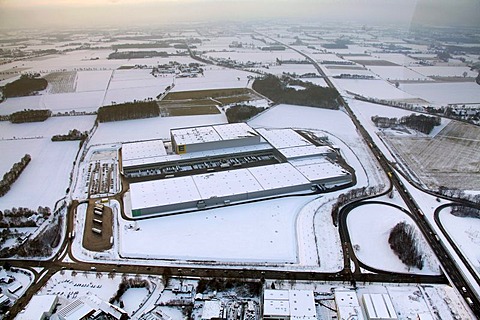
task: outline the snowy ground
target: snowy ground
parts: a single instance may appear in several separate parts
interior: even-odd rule
[[[336,86],[344,90],[367,97],[389,100],[393,100],[412,99],[417,97],[413,95],[401,90],[403,86],[398,89],[392,84],[384,80],[368,80],[346,79],[332,79]]]
[[[188,214],[166,217],[155,218],[133,222],[121,221],[120,227],[122,231],[120,252],[123,256],[133,258],[141,257],[186,260],[207,260],[231,262],[276,263],[295,263],[297,259],[295,229],[295,220],[299,211],[312,197],[295,197],[215,209]],[[135,228],[128,228],[132,224]]]
[[[453,103],[461,104],[464,103],[480,103],[480,92],[479,87],[475,82],[463,83],[426,83],[404,84],[400,84],[399,89],[437,105],[443,105]]]
[[[17,162],[26,154],[30,154],[32,159],[28,165],[6,195],[2,197],[0,204],[0,210],[15,207],[23,207],[35,209],[39,206],[48,206],[53,210],[56,201],[65,196],[65,191],[69,185],[69,178],[78,149],[79,141],[63,142],[53,142],[49,138],[8,140],[0,141],[0,148],[2,151],[2,160],[0,163],[0,172],[5,172],[9,170],[13,163]]]
[[[398,209],[390,206],[375,204],[366,204],[355,208],[349,214],[347,218],[347,223],[352,245],[356,248],[355,253],[358,259],[367,265],[377,269],[388,271],[404,273],[427,274],[439,274],[439,265],[436,258],[413,221],[410,217]],[[404,221],[411,225],[415,226],[417,230],[417,236],[421,239],[419,245],[423,253],[424,261],[424,267],[421,271],[417,268],[410,268],[404,264],[400,260],[390,247],[388,240],[390,234],[390,230],[398,223]]]
[[[446,208],[440,212],[440,219],[443,226],[460,249],[473,267],[477,272],[477,274],[480,274],[480,219],[468,217],[460,217],[450,214],[450,208]]]
[[[126,142],[153,139],[163,139],[170,140],[170,129],[175,128],[227,123],[226,115],[222,114],[194,116],[166,117],[159,117],[144,119],[120,121],[114,122],[100,123],[88,145],[96,145],[107,144],[117,142]]]

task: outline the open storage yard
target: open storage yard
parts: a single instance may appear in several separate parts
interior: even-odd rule
[[[434,138],[411,137],[384,137],[387,141],[394,149],[397,154],[405,161],[408,166],[420,179],[424,183],[431,188],[436,189],[440,186],[445,186],[451,188],[458,188],[464,190],[478,190],[480,186],[480,128],[475,126],[456,121],[452,121],[438,134]]]

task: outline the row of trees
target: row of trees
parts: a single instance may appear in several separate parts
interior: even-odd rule
[[[352,200],[361,198],[373,195],[379,193],[384,187],[383,183],[382,185],[373,186],[369,187],[365,187],[352,189],[345,193],[340,194],[337,199],[337,201],[333,204],[332,209],[332,217],[334,225],[337,225],[339,209],[346,204],[352,201]]]
[[[256,108],[258,107],[242,104],[238,104],[233,106],[229,107],[225,113],[227,117],[229,123],[234,123],[243,122],[251,118],[264,110],[264,108]]]
[[[480,210],[476,208],[472,207],[462,206],[452,206],[451,209],[451,214],[452,214],[459,217],[463,217],[480,218]]]
[[[10,122],[15,123],[37,122],[41,122],[47,120],[52,114],[51,110],[46,109],[34,110],[30,109],[26,109],[26,110],[16,112],[11,114],[9,117]]]
[[[246,295],[253,296],[257,296],[261,293],[262,283],[260,282],[240,282],[235,280],[219,278],[214,278],[210,279],[200,279],[198,283],[196,293],[203,293],[217,291],[222,291],[234,289]]]
[[[475,203],[480,204],[480,194],[469,194],[464,192],[463,190],[455,188],[448,188],[444,186],[440,186],[438,190],[438,193],[447,197],[461,199],[467,200]]]
[[[265,96],[276,103],[281,103],[317,107],[331,109],[338,109],[339,105],[337,101],[339,94],[337,90],[333,88],[327,88],[318,86],[311,83],[298,80],[293,80],[287,77],[281,79],[272,75],[268,75],[262,79],[256,79],[253,84],[253,89]],[[297,90],[294,88],[288,87],[288,85],[299,85],[305,88],[304,90]]]
[[[160,109],[155,101],[136,101],[128,103],[99,107],[97,115],[97,120],[100,122],[104,122],[119,121],[133,119],[137,119],[154,117],[158,117],[160,114]]]
[[[88,134],[88,131],[83,132],[83,133],[76,129],[71,129],[68,134],[64,135],[54,135],[51,139],[51,141],[71,141],[78,140],[83,141],[87,138]]]
[[[403,221],[393,227],[390,233],[388,241],[392,250],[393,250],[403,263],[410,267],[415,267],[421,270],[423,267],[423,255],[420,249],[417,245],[417,241],[418,243],[415,227]]]
[[[434,127],[440,125],[441,121],[440,117],[413,114],[400,118],[393,118],[374,116],[371,119],[377,127],[388,128],[393,127],[399,125],[403,125],[423,133],[428,134],[432,131]]]
[[[126,51],[124,52],[114,52],[110,54],[109,53],[108,59],[137,59],[155,57],[167,57],[170,55],[166,52],[152,51]]]
[[[43,219],[47,219],[50,215],[51,211],[49,207],[45,207],[39,206],[36,211],[28,208],[19,207],[19,208],[6,209],[2,212],[0,210],[0,228],[28,227],[36,227],[37,225],[36,219],[30,218],[35,215],[41,216]]]
[[[21,76],[18,80],[12,82],[5,85],[3,89],[3,94],[6,98],[15,97],[28,96],[34,94],[39,91],[45,90],[47,88],[48,84],[47,80],[43,79],[44,78],[39,78],[39,74],[26,74]]]
[[[0,181],[0,197],[4,196],[10,189],[11,185],[16,181],[25,168],[31,160],[31,156],[29,154],[25,154],[19,162],[15,163],[9,171],[5,173],[3,177]]]

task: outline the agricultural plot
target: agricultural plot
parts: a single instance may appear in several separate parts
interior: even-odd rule
[[[466,73],[465,77],[476,77],[478,73],[474,71],[470,70],[470,68],[466,66],[423,66],[419,67],[411,67],[412,70],[417,72],[425,76],[432,77],[457,77],[464,78],[464,72]]]
[[[480,87],[474,82],[470,83],[422,83],[400,84],[400,89],[410,94],[418,97],[430,102],[430,103],[440,105],[451,104],[474,103],[480,103]]]
[[[451,188],[458,188],[464,190],[478,190],[480,187],[480,152],[480,128],[475,126],[455,121],[452,121],[438,134],[433,138],[405,137],[393,137],[385,136],[385,139],[395,152],[408,166],[418,177],[422,182],[430,188],[436,189],[440,186],[445,186]]]
[[[416,97],[403,91],[398,89],[392,84],[380,79],[378,80],[368,80],[346,79],[333,79],[333,81],[341,88],[350,92],[361,95],[365,97],[373,97],[378,99],[393,100],[399,100],[416,98]]]
[[[374,65],[368,67],[371,71],[379,76],[384,79],[392,81],[395,80],[423,81],[432,80],[427,77],[409,68],[401,66],[382,66]]]
[[[112,75],[112,71],[108,70],[104,71],[77,71],[77,81],[76,92],[94,91],[98,91],[98,90],[102,91],[106,90],[109,81]]]
[[[354,57],[352,58],[348,58],[348,60],[352,61],[359,64],[363,66],[398,66],[397,64],[390,61],[377,59],[373,59],[370,57],[363,59],[359,59],[358,57]]]
[[[76,79],[77,75],[76,71],[70,71],[66,72],[53,72],[43,77],[49,82],[48,92],[51,94],[75,92],[76,88]]]

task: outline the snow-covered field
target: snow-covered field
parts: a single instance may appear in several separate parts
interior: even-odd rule
[[[195,116],[165,117],[159,117],[135,120],[130,120],[114,122],[100,123],[91,140],[89,145],[104,144],[119,142],[125,142],[152,139],[163,139],[170,140],[170,129],[176,128],[196,126],[227,123],[226,116],[222,114]]]
[[[419,81],[424,80],[429,80],[429,78],[411,69],[401,66],[368,66],[369,69],[374,73],[378,75],[382,78],[388,80],[415,80]]]
[[[466,77],[475,77],[479,74],[470,69],[469,67],[465,66],[422,66],[420,67],[411,67],[411,69],[427,77],[431,76],[450,77],[463,77],[465,72],[467,73]]]
[[[357,94],[367,97],[372,97],[380,99],[397,100],[408,99],[412,99],[416,98],[415,96],[406,92],[396,88],[393,84],[388,83],[387,81],[381,80],[368,80],[346,79],[332,79],[333,82],[340,88],[351,92]],[[400,87],[401,89],[404,87]]]
[[[295,229],[295,220],[298,212],[312,197],[295,197],[215,209],[174,216],[155,218],[133,222],[121,221],[121,227],[122,231],[120,252],[123,256],[133,258],[157,258],[185,260],[208,260],[230,262],[277,263],[295,263],[297,259]],[[138,231],[127,227],[134,224]]]
[[[76,87],[76,92],[95,91],[102,91],[106,90],[107,86],[112,75],[112,70],[106,70],[104,71],[81,71],[77,72]]]
[[[23,207],[35,209],[39,206],[48,206],[53,210],[56,201],[65,196],[65,191],[69,185],[69,178],[78,149],[79,141],[65,142],[53,142],[48,138],[37,139],[5,140],[0,142],[0,148],[2,151],[2,161],[0,161],[0,171],[2,174],[10,169],[13,163],[17,162],[26,154],[30,154],[32,159],[20,176],[17,181],[13,183],[9,192],[1,198],[0,205],[0,210],[15,207]]]
[[[450,213],[450,209],[446,208],[440,212],[440,219],[443,226],[477,272],[480,275],[480,219],[469,217],[459,217]]]
[[[480,103],[480,93],[479,86],[474,82],[468,83],[426,83],[404,84],[400,84],[400,89],[410,94],[428,101],[434,104],[443,105],[452,103],[456,103],[460,104],[465,103]]]
[[[42,122],[24,123],[15,124],[5,121],[0,122],[0,141],[6,139],[12,139],[27,138],[40,137],[49,139],[54,135],[62,134],[63,135],[67,134],[71,129],[76,129],[82,132],[88,131],[93,127],[96,117],[97,116],[70,116],[66,117],[52,117]]]
[[[381,270],[404,273],[427,274],[439,274],[439,265],[435,256],[424,239],[420,231],[411,218],[403,212],[396,208],[391,206],[379,204],[365,204],[355,208],[348,214],[347,221],[348,229],[351,239],[352,245],[356,248],[355,254],[360,261],[371,267]],[[404,221],[411,225],[415,226],[419,240],[419,245],[424,258],[424,266],[421,270],[415,267],[409,267],[404,264],[392,250],[388,242],[390,231],[396,224]]]

